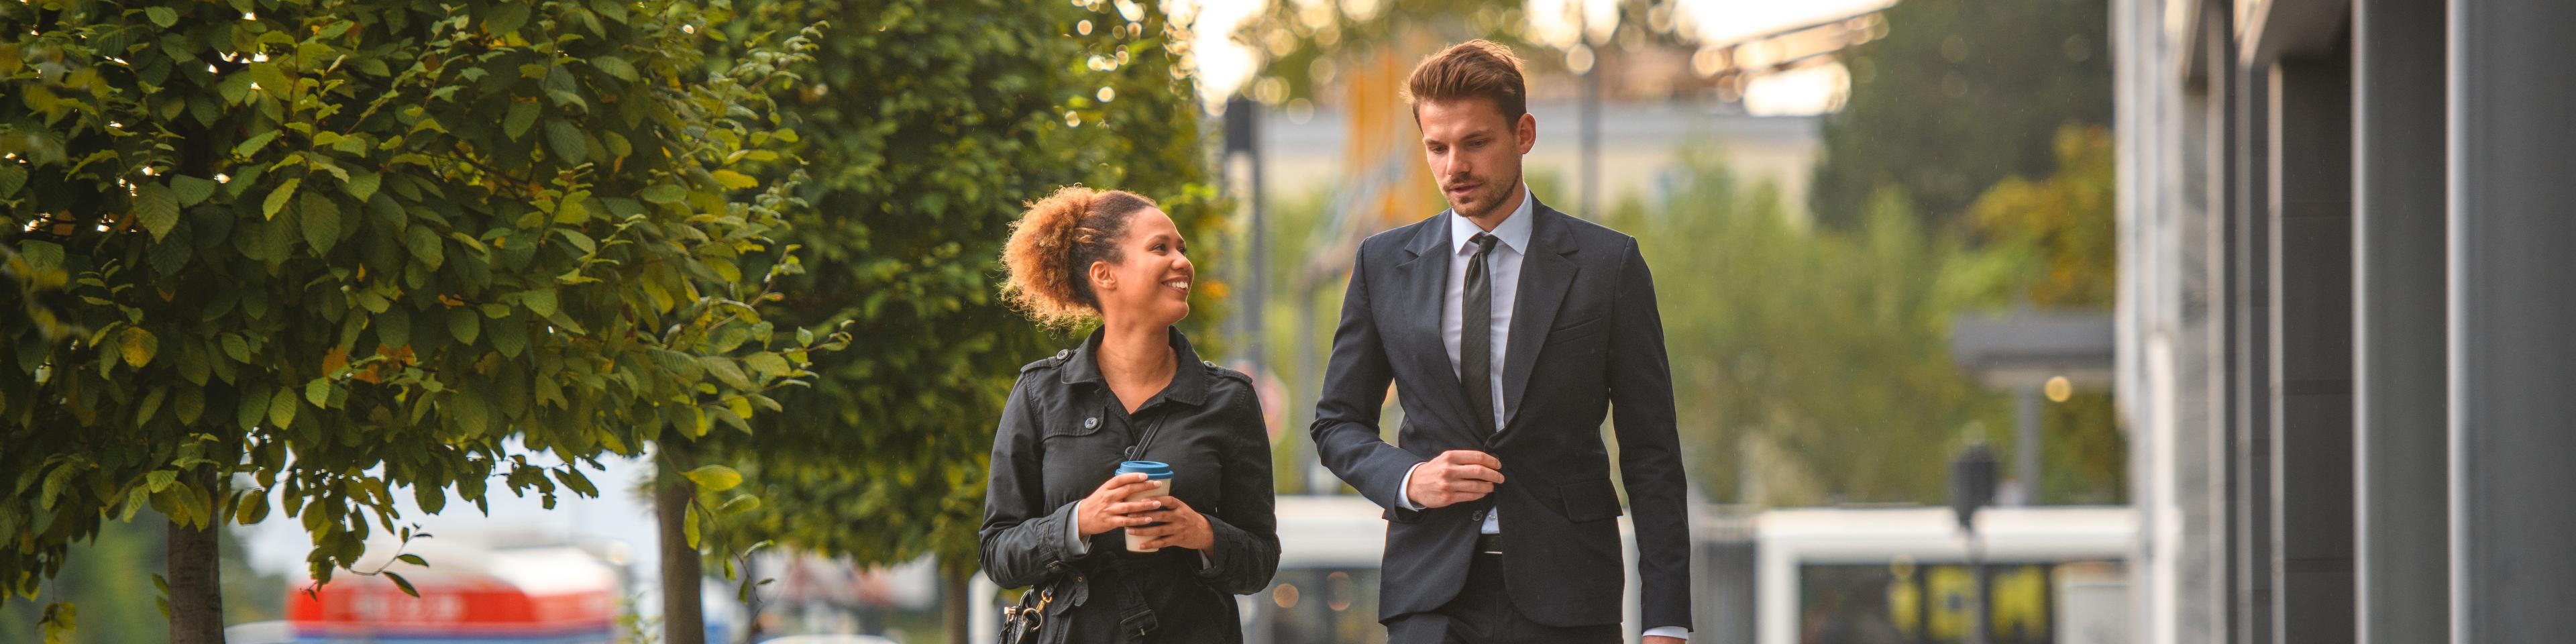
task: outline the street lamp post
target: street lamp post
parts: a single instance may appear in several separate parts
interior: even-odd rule
[[[1990,618],[1988,608],[1989,580],[1984,558],[1984,545],[1978,535],[1974,523],[1974,515],[1992,500],[1996,490],[1997,462],[1989,448],[1981,442],[1967,447],[1953,460],[1951,471],[1952,509],[1964,534],[1968,565],[1975,580],[1966,644],[1987,644]]]

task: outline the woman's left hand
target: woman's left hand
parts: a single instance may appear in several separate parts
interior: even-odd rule
[[[1141,513],[1163,523],[1162,525],[1125,528],[1129,534],[1150,537],[1141,546],[1146,549],[1175,546],[1204,552],[1213,549],[1214,535],[1207,518],[1174,495],[1156,498],[1166,507]]]

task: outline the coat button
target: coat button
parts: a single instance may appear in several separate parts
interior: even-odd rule
[[[1070,354],[1070,350],[1060,350],[1058,354],[1054,357],[1058,360],[1063,360],[1068,358]]]
[[[1208,367],[1213,368],[1218,367],[1211,361],[1203,361],[1203,364]]]
[[[1473,520],[1481,522],[1484,518],[1487,512],[1483,510],[1476,510],[1470,515]]]
[[[1086,418],[1083,425],[1085,429],[1091,429],[1097,427],[1099,420],[1096,416],[1090,418]]]

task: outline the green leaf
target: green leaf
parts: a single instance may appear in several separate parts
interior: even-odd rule
[[[268,384],[261,382],[252,382],[244,388],[235,409],[236,415],[235,421],[238,429],[246,430],[259,425],[267,410],[266,404],[272,391]]]
[[[700,513],[693,510],[685,512],[684,525],[684,536],[689,547],[693,549],[700,548],[701,535],[700,526]]]
[[[24,184],[28,176],[27,170],[19,163],[0,163],[0,197],[7,197],[17,192]]]
[[[163,240],[179,220],[180,204],[168,188],[158,182],[146,182],[138,187],[133,202],[135,216],[156,241]]]
[[[278,389],[268,403],[267,412],[268,420],[278,429],[286,429],[290,427],[297,414],[297,405],[295,393],[288,389]]]
[[[447,316],[449,330],[453,338],[460,343],[472,345],[480,334],[481,318],[472,309],[452,309]]]
[[[389,347],[404,346],[410,344],[411,321],[409,312],[398,306],[371,317],[371,324],[376,331],[378,342]]]
[[[438,234],[427,225],[414,224],[405,232],[405,245],[414,258],[433,270],[441,266],[444,258],[443,241]]]
[[[487,33],[495,35],[503,35],[515,32],[525,25],[530,16],[530,11],[527,5],[515,2],[504,2],[492,5],[492,9],[483,17],[483,26]]]
[[[251,360],[247,343],[241,336],[233,334],[225,334],[220,341],[223,349],[227,356],[238,362],[248,364]]]
[[[562,119],[548,119],[545,125],[548,148],[563,165],[579,165],[586,160],[587,148],[581,131],[573,124]]]
[[[731,468],[721,465],[705,465],[684,473],[685,477],[703,489],[710,491],[725,491],[738,486],[742,480],[741,474]]]
[[[745,357],[745,364],[755,373],[767,376],[783,375],[793,370],[787,360],[775,353],[760,352]]]
[[[405,553],[397,556],[396,560],[425,568],[430,566],[421,556],[415,554]]]
[[[677,185],[665,184],[658,184],[642,190],[639,196],[647,202],[662,204],[674,204],[683,201],[687,195],[687,190]]]
[[[760,498],[747,494],[733,497],[722,504],[718,510],[719,514],[730,516],[757,509],[761,506]]]
[[[517,358],[527,347],[527,317],[512,315],[495,320],[485,332],[493,348],[497,349],[504,357]]]
[[[636,81],[640,79],[633,66],[627,61],[621,57],[611,55],[593,56],[588,59],[591,65],[602,72],[619,79],[629,81]]]
[[[300,184],[300,178],[289,179],[271,192],[263,201],[263,214],[265,218],[273,220],[278,213],[284,209],[294,195]]]
[[[173,175],[169,184],[171,193],[182,207],[193,206],[203,202],[221,185],[211,180],[185,175]],[[0,195],[5,195],[7,191],[0,191]]]
[[[400,574],[390,571],[383,571],[378,574],[383,575],[396,584],[399,590],[410,596],[417,598],[419,594],[412,584]]]
[[[204,412],[204,394],[200,388],[192,386],[180,387],[172,403],[174,413],[182,425],[195,425]]]
[[[754,387],[740,368],[732,359],[721,356],[700,356],[699,361],[709,373],[725,384],[739,390],[749,390]]]
[[[522,293],[521,303],[540,317],[551,317],[557,310],[557,296],[553,290],[533,290]]]
[[[577,230],[569,228],[555,228],[555,232],[559,233],[569,242],[585,254],[596,253],[596,242],[589,236]]]
[[[311,247],[316,255],[325,255],[336,245],[342,230],[340,211],[336,203],[326,195],[317,192],[304,194],[299,215],[303,238]]]
[[[136,407],[135,416],[135,425],[139,428],[149,423],[165,400],[168,394],[168,388],[154,388]]]
[[[145,8],[145,13],[150,21],[161,28],[169,28],[175,25],[179,16],[174,9],[164,6],[154,6]]]
[[[504,122],[504,133],[512,140],[520,139],[534,124],[539,114],[541,106],[534,102],[514,102],[508,110]]]
[[[142,328],[130,326],[120,332],[120,350],[124,361],[130,366],[139,368],[149,363],[157,353],[158,345],[157,337]]]
[[[556,478],[562,482],[566,487],[586,497],[597,497],[599,493],[595,485],[576,469],[568,468],[555,471]]]
[[[342,184],[343,191],[358,202],[365,203],[379,190],[381,183],[381,174],[364,170],[349,170],[349,179]]]
[[[235,156],[250,157],[278,136],[282,130],[268,130],[254,135],[244,140],[233,149]]]
[[[305,399],[318,408],[328,408],[328,403],[331,391],[331,381],[327,378],[316,378],[308,382],[304,390]]]

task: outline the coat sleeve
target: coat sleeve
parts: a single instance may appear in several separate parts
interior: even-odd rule
[[[1385,441],[1379,424],[1380,412],[1393,377],[1390,363],[1373,317],[1365,271],[1370,262],[1365,245],[1350,278],[1310,433],[1323,466],[1371,500],[1384,508],[1399,509],[1411,507],[1403,500],[1405,477],[1424,460]]]
[[[1628,239],[1617,281],[1606,376],[1609,385],[1624,486],[1628,494],[1638,556],[1641,625],[1645,627],[1691,627],[1688,515],[1686,487],[1668,360],[1651,274],[1633,239]]]
[[[998,587],[1013,588],[1033,585],[1070,571],[1073,562],[1082,557],[1064,537],[1071,529],[1076,502],[1055,506],[1045,506],[1039,421],[1032,395],[1032,375],[1024,372],[1009,396],[996,431],[990,465],[983,521],[979,532],[982,562],[987,575]]]
[[[1259,411],[1256,395],[1248,387],[1230,406],[1226,424],[1240,440],[1233,441],[1222,457],[1222,507],[1207,518],[1215,537],[1214,546],[1208,554],[1208,565],[1197,574],[1207,585],[1230,594],[1249,594],[1266,588],[1276,572],[1281,548],[1276,528],[1275,491],[1271,456],[1265,422]]]

